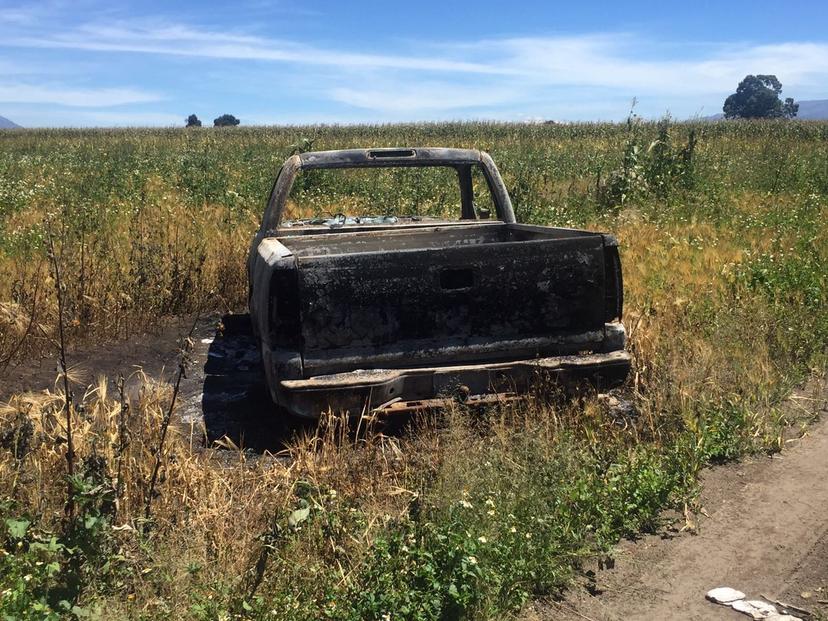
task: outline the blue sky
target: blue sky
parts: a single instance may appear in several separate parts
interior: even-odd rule
[[[535,120],[617,120],[624,117],[634,96],[641,116],[683,118],[720,112],[723,100],[747,73],[775,73],[784,85],[784,95],[800,99],[828,98],[828,1],[818,2],[651,2],[639,1],[586,3],[420,0],[406,1],[319,1],[158,2],[124,3],[90,0],[27,2],[0,1],[0,114],[26,126],[181,125],[188,114],[195,113],[207,124],[222,113],[232,113],[248,124],[383,122],[468,119]]]

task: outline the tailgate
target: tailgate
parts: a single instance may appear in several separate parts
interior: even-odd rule
[[[514,356],[520,350],[522,355],[548,355],[570,350],[588,349],[588,344],[567,337],[592,333],[591,339],[600,339],[605,319],[604,237],[598,233],[574,237],[473,245],[436,249],[419,249],[303,257],[298,257],[299,301],[306,376],[358,364],[360,368],[409,366],[455,360],[461,348],[464,360],[484,361]]]

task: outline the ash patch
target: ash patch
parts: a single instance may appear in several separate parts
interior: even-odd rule
[[[265,387],[259,351],[248,314],[229,314],[213,321],[211,329],[199,329],[194,336],[193,360],[184,383],[183,399],[180,417],[184,425],[196,427],[203,423],[206,445],[228,440],[237,446],[258,452],[267,451],[275,452],[284,448],[287,440],[305,426],[288,417],[273,404]]]

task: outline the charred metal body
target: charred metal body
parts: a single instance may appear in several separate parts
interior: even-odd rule
[[[612,236],[587,231],[516,224],[511,202],[496,166],[487,154],[473,150],[420,148],[332,151],[294,155],[281,167],[260,228],[250,249],[250,312],[261,349],[268,388],[274,401],[296,415],[313,418],[328,409],[358,412],[415,409],[460,391],[463,400],[483,402],[526,390],[538,374],[566,383],[587,380],[604,389],[624,382],[630,366],[622,324],[622,285],[617,243]],[[293,181],[302,170],[326,168],[366,168],[391,166],[442,166],[456,169],[460,188],[460,220],[448,222],[409,218],[377,218],[332,220],[322,223],[284,223],[283,212]],[[470,171],[475,165],[482,171],[494,204],[497,219],[481,219],[474,203]]]

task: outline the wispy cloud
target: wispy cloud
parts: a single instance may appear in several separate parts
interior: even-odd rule
[[[498,76],[507,79],[521,78],[527,86],[583,85],[677,94],[716,92],[732,87],[735,81],[755,68],[782,73],[789,84],[824,80],[828,74],[828,43],[786,43],[775,45],[750,45],[712,46],[691,51],[691,58],[659,60],[658,42],[645,42],[650,58],[641,58],[642,40],[628,34],[588,34],[580,36],[491,39],[461,44],[436,44],[431,47],[440,53],[430,55],[397,53],[391,54],[354,52],[347,49],[327,49],[280,39],[272,39],[235,32],[218,32],[175,23],[157,22],[137,26],[124,23],[86,24],[70,31],[34,36],[14,36],[7,39],[6,45],[106,52],[185,56],[217,59],[250,60],[322,66],[351,70],[383,70]],[[348,89],[335,89],[337,99],[353,99]]]
[[[435,44],[431,47],[439,54],[390,54],[353,52],[347,49],[326,49],[281,39],[271,39],[239,33],[213,31],[180,24],[161,22],[137,26],[122,23],[86,24],[70,31],[48,35],[9,37],[5,45],[110,52],[135,53],[240,60],[256,60],[351,69],[380,69],[457,74],[484,74],[529,80],[531,84],[552,85],[583,85],[677,93],[719,91],[733,86],[733,79],[742,78],[751,67],[759,67],[784,73],[788,84],[823,79],[828,73],[828,43],[795,42],[770,45],[748,45],[710,46],[690,51],[691,58],[658,60],[659,42],[646,41],[629,34],[588,34],[577,36],[491,39],[459,44]],[[651,57],[642,59],[640,49],[646,45]]]
[[[355,107],[371,110],[379,109],[390,112],[410,114],[425,111],[443,110],[447,111],[498,106],[515,100],[513,89],[498,87],[482,88],[475,84],[464,85],[448,84],[441,81],[419,81],[413,84],[401,80],[381,81],[373,79],[358,87],[343,86],[331,89],[329,93],[333,100]]]
[[[779,72],[791,86],[814,76],[828,77],[828,43],[790,43],[775,45],[711,45],[686,50],[684,59],[659,58],[667,46],[655,41],[644,41],[630,34],[588,34],[574,37],[512,38],[484,41],[464,48],[478,54],[488,54],[494,67],[504,74],[521,77],[531,85],[589,86],[641,90],[651,93],[678,94],[716,92],[733,88],[737,81],[750,72]]]
[[[99,125],[129,127],[153,125],[158,126],[181,126],[185,120],[182,115],[162,112],[123,112],[97,111],[84,111],[74,117]]]
[[[23,4],[0,1],[0,24],[7,23],[20,26],[33,25],[53,18],[65,10],[76,11],[90,0],[41,0],[37,2],[27,2]]]
[[[496,73],[501,70],[488,65],[446,58],[361,53],[338,49],[324,49],[285,40],[276,40],[247,35],[203,30],[177,24],[165,24],[139,27],[117,24],[87,24],[73,31],[46,36],[17,36],[7,39],[6,45],[22,47],[72,49],[77,50],[157,54],[222,59],[286,62],[334,67],[361,68],[378,68],[471,73]]]
[[[52,104],[64,106],[98,108],[159,101],[161,97],[156,94],[128,88],[66,88],[59,86],[44,86],[16,83],[0,83],[0,102],[7,103],[21,103]]]
[[[124,127],[159,126],[167,127],[184,125],[185,115],[161,111],[144,112],[135,110],[130,110],[99,108],[63,108],[46,105],[12,104],[3,106],[2,115],[25,127],[67,127],[90,126]],[[44,122],[44,111],[47,115],[48,121]]]

